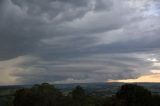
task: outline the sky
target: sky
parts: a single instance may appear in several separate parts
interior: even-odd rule
[[[54,83],[78,83],[101,82],[160,82],[160,0],[0,0],[0,85],[27,84],[32,84],[45,82]]]

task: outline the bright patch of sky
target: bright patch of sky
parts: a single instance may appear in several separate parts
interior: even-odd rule
[[[148,10],[144,12],[144,16],[160,16],[160,10],[155,4],[151,4],[148,9]]]

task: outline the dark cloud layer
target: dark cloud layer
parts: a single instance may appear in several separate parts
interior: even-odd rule
[[[6,82],[1,78],[0,84],[19,83],[32,83],[49,82],[53,83],[76,82],[97,82],[106,81],[110,79],[121,79],[134,78],[148,73],[152,70],[155,58],[159,61],[159,57],[160,39],[159,35],[160,24],[159,17],[160,19],[159,5],[158,7],[159,1],[153,0],[106,0],[77,0],[79,1],[71,0],[0,0],[0,63],[1,63],[0,67],[2,76],[7,76]]]

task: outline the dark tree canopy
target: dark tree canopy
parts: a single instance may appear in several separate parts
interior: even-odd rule
[[[86,96],[85,91],[82,87],[78,86],[72,91],[71,95],[72,93],[72,98],[75,102],[76,104],[74,105],[80,105],[80,106],[84,103]]]
[[[21,89],[19,90],[15,93],[13,102],[14,106],[160,106],[160,96],[151,94],[151,92],[147,89],[141,86],[140,86],[133,84],[128,84],[122,85],[115,95],[109,96],[102,96],[87,94],[83,88],[79,86],[76,87],[67,95],[62,94],[59,90],[54,87],[54,86],[47,83],[44,83],[40,85],[35,85],[31,88],[25,89]]]
[[[34,85],[32,88],[28,89],[23,89],[19,90],[15,93],[14,106],[58,106],[60,102],[59,101],[62,95],[56,88],[53,88],[55,87],[46,83],[44,83],[40,85]]]
[[[152,106],[160,106],[160,95],[153,95],[152,98]]]
[[[85,98],[86,94],[85,95],[85,91],[82,87],[78,86],[72,91],[72,98],[76,100],[80,100]]]
[[[152,96],[151,92],[145,88],[144,87],[133,84],[126,84],[122,86],[116,94],[116,96],[119,100],[124,101],[124,103],[128,106],[148,106],[152,105],[150,103]]]

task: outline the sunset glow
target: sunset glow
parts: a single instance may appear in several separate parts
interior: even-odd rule
[[[117,82],[130,83],[144,82],[148,82],[153,83],[153,82],[158,83],[160,82],[160,74],[152,74],[150,75],[146,75],[139,77],[135,79],[131,79],[119,80],[109,80],[106,82]]]

